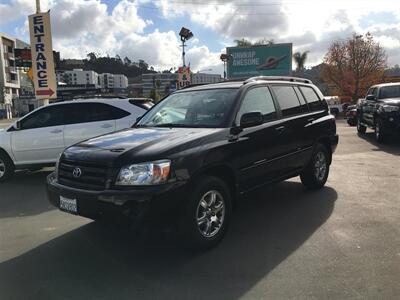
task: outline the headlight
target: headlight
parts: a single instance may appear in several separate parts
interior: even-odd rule
[[[387,105],[383,105],[382,107],[381,105],[381,109],[385,112],[394,112],[399,111],[400,107],[396,106]]]
[[[170,160],[160,160],[158,161],[130,165],[122,167],[120,171],[116,181],[116,185],[126,186],[133,185],[155,185],[164,183],[167,181],[170,170]]]
[[[54,172],[56,180],[58,179],[59,169],[58,171],[59,167],[59,162],[62,154],[61,153],[56,161],[55,169]]]

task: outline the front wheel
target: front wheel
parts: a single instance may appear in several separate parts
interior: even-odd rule
[[[8,179],[14,174],[14,170],[15,168],[13,163],[11,159],[5,154],[1,152],[0,153],[0,182],[4,181]]]
[[[225,234],[229,224],[232,208],[231,193],[226,183],[218,177],[208,176],[197,181],[184,213],[180,226],[181,236],[188,247],[196,249],[207,249],[212,247],[221,241]]]
[[[301,180],[303,184],[309,189],[313,190],[322,188],[325,184],[328,178],[330,165],[329,164],[329,156],[326,147],[321,144],[318,144],[314,152],[311,160],[309,164],[300,175]]]
[[[383,122],[379,119],[377,119],[375,123],[375,138],[378,143],[384,143],[387,139],[387,134],[386,129],[383,124]]]

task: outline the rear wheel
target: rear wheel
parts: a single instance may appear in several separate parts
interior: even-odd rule
[[[191,197],[184,213],[180,227],[180,235],[183,239],[186,245],[195,249],[207,249],[213,247],[222,240],[227,230],[230,219],[232,207],[231,194],[227,184],[219,178],[212,176],[207,176],[197,181]]]
[[[0,152],[0,182],[4,181],[8,179],[13,175],[15,167],[11,159],[4,153]]]
[[[367,128],[365,127],[367,126],[362,125],[361,121],[361,117],[358,117],[357,120],[357,129],[358,133],[363,134],[365,133]]]
[[[327,180],[329,173],[329,155],[327,150],[325,146],[321,144],[318,144],[314,152],[311,160],[309,164],[300,175],[301,181],[307,188],[312,189],[317,189],[322,188],[325,184]]]

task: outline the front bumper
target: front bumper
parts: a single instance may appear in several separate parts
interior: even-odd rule
[[[385,129],[387,129],[391,131],[391,133],[398,134],[400,134],[400,112],[395,112],[393,113],[384,114],[386,115],[382,116],[381,114],[380,118],[383,122],[383,124],[385,127]]]
[[[163,223],[176,218],[172,217],[175,213],[179,214],[180,201],[184,201],[182,195],[186,194],[179,191],[184,189],[184,183],[170,183],[158,186],[138,187],[129,189],[96,191],[79,189],[59,184],[56,179],[53,172],[47,178],[47,194],[49,202],[56,207],[60,209],[60,196],[71,199],[77,199],[77,215],[93,219],[109,219],[118,223],[129,223],[132,225],[138,225],[144,223]]]

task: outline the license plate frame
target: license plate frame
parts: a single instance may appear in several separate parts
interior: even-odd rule
[[[67,198],[69,197],[60,196],[59,199],[60,200],[59,205],[60,210],[73,214],[77,214],[78,212],[78,203],[77,199]]]

